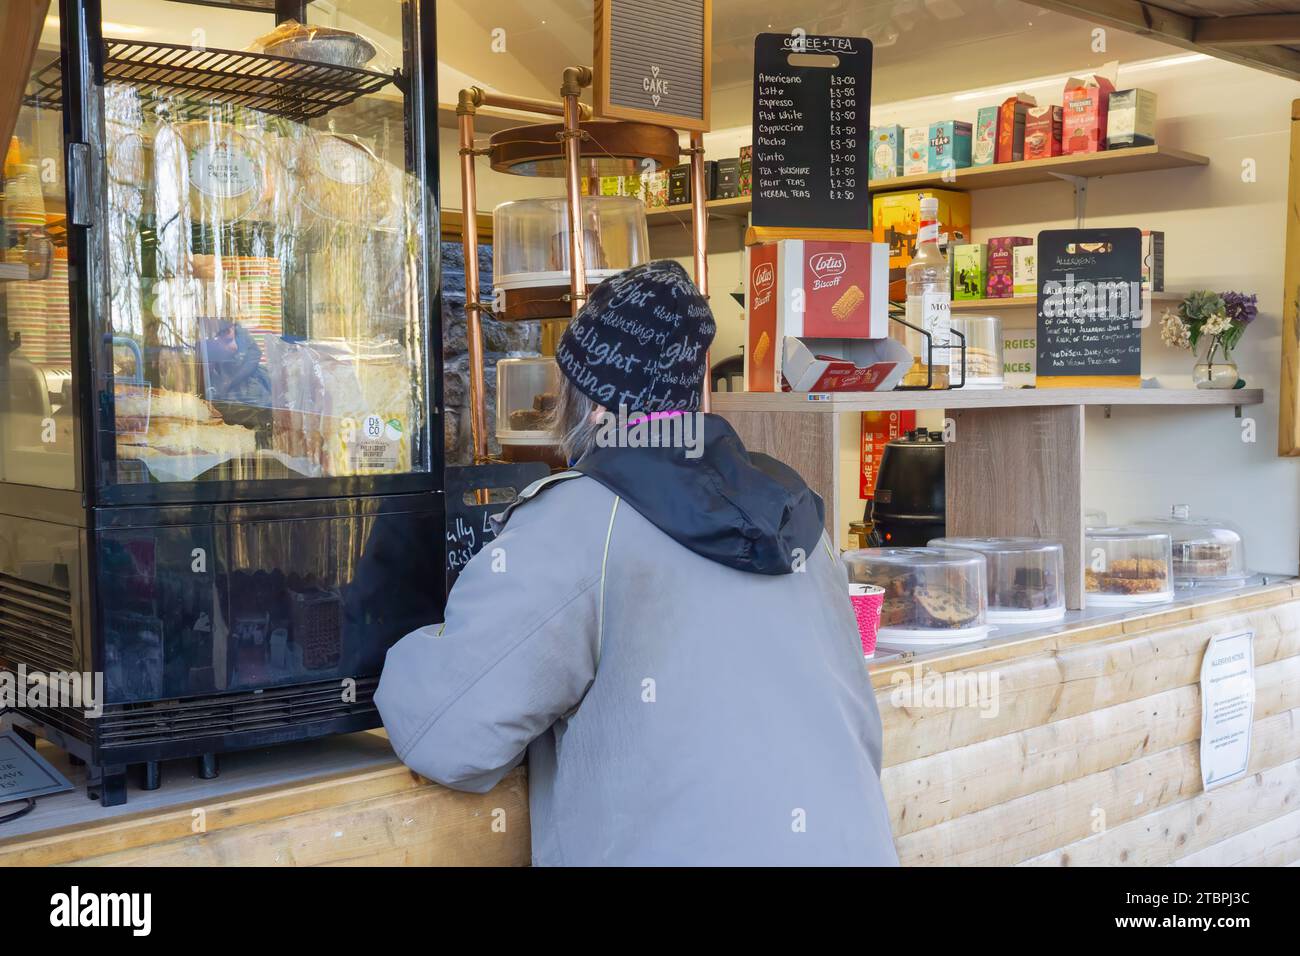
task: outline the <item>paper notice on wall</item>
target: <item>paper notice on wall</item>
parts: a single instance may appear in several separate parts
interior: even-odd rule
[[[1004,380],[1006,386],[1017,388],[1034,385],[1036,372],[1036,334],[1033,330],[1021,329],[1003,329],[1003,342]]]
[[[1246,774],[1249,762],[1255,695],[1253,647],[1253,630],[1211,638],[1203,659],[1200,678],[1202,713],[1200,757],[1203,786],[1207,790],[1241,778]]]

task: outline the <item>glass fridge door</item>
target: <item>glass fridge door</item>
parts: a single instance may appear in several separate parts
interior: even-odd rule
[[[424,180],[416,4],[392,0],[342,0],[301,6],[299,18],[282,22],[245,4],[177,3],[170,0],[102,0],[104,184],[103,275],[97,331],[100,481],[109,500],[150,500],[171,485],[181,497],[219,482],[236,495],[270,496],[271,481],[294,480],[294,495],[334,494],[312,480],[366,478],[365,489],[395,489],[386,477],[430,474],[429,336],[426,231],[433,200]]]
[[[0,482],[73,490],[77,485],[74,427],[75,398],[73,386],[62,113],[46,94],[47,78],[60,75],[60,29],[56,3],[44,22],[12,136],[6,141],[0,183]]]

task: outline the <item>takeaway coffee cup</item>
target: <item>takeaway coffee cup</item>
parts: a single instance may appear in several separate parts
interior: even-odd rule
[[[874,657],[883,604],[884,588],[869,584],[850,583],[848,586],[850,599],[858,625],[864,656],[869,659]]]

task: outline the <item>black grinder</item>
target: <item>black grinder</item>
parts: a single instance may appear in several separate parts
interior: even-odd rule
[[[945,448],[942,432],[920,428],[890,441],[884,447],[873,501],[869,504],[869,517],[873,524],[872,541],[873,546],[903,547],[926,546],[930,540],[945,535]]]

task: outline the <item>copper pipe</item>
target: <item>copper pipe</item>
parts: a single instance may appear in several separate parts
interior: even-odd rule
[[[486,106],[544,115],[563,116],[564,110],[564,103],[518,96],[484,90],[480,87],[471,87],[461,91],[458,101],[458,113],[465,111],[473,113],[480,107]],[[580,110],[582,120],[590,119],[592,114],[589,106],[582,104]]]
[[[707,195],[705,176],[703,134],[693,131],[690,135],[691,149],[691,172],[692,220],[694,247],[694,263],[695,281],[701,295],[708,299],[708,276],[707,243],[708,230]],[[701,399],[701,411],[708,413],[711,407],[711,366],[708,352],[706,352],[706,368]]]
[[[462,231],[466,301],[467,339],[469,354],[469,406],[473,463],[478,464],[487,458],[485,370],[480,317],[477,220],[477,201],[474,156],[474,109],[457,107],[458,121],[462,194]],[[462,91],[460,106],[466,106],[466,91]]]
[[[570,225],[569,234],[571,286],[571,315],[576,316],[585,302],[586,295],[585,230],[581,207],[580,172],[581,142],[581,112],[579,98],[582,87],[591,82],[591,74],[589,69],[572,67],[565,70],[561,90],[564,106],[564,147],[566,162],[566,185]]]

